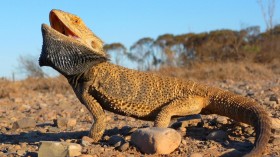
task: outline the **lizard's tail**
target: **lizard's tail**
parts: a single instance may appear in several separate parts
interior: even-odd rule
[[[211,113],[215,113],[220,115],[229,117],[237,121],[240,121],[252,125],[255,129],[256,134],[256,138],[254,143],[254,147],[249,154],[245,155],[247,157],[251,157],[261,156],[265,149],[270,137],[271,131],[271,122],[270,118],[265,110],[258,104],[254,100],[225,91],[220,90],[215,88],[211,93],[209,101],[209,105],[207,105],[205,109],[210,111]]]

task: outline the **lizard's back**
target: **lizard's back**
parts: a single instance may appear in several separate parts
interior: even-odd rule
[[[134,116],[144,119],[150,120],[154,120],[154,118],[161,107],[169,103],[173,100],[181,97],[185,95],[187,91],[187,85],[193,82],[191,81],[186,81],[179,79],[171,77],[166,77],[155,74],[128,69],[123,67],[106,62],[92,68],[90,72],[90,78],[93,78],[90,83],[91,87],[90,87],[92,94],[97,100],[102,101],[101,104],[104,109],[124,112],[123,114]]]

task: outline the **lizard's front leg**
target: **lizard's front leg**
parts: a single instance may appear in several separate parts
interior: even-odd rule
[[[160,112],[158,114],[155,120],[154,125],[156,127],[168,127],[172,116],[185,116],[193,114],[197,114],[200,113],[202,108],[204,108],[206,101],[206,99],[198,96],[188,96],[190,97],[185,97],[176,99],[162,108]]]
[[[94,123],[93,123],[89,133],[89,137],[90,137],[96,142],[100,140],[105,130],[105,122],[106,116],[105,118],[105,113],[101,106],[94,97],[90,94],[88,90],[86,90],[83,92],[83,96],[84,104],[90,112],[92,114],[94,121]]]

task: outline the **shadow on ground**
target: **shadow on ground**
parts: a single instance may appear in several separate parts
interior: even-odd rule
[[[31,131],[27,133],[25,133],[23,132],[19,134],[11,135],[4,134],[0,134],[0,141],[1,143],[10,144],[18,144],[24,142],[30,144],[42,141],[57,141],[71,139],[80,139],[84,136],[88,135],[88,131],[67,132],[53,133],[42,133],[38,131]]]

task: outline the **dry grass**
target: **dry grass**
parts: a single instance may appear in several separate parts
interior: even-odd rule
[[[9,97],[9,95],[10,93],[15,91],[15,89],[12,85],[10,81],[5,79],[0,79],[0,99],[2,98]]]
[[[3,79],[0,80],[0,99],[3,98],[9,98],[14,94],[25,94],[24,92],[28,93],[30,91],[43,93],[48,92],[66,94],[70,92],[73,92],[70,85],[68,83],[66,79],[62,76],[57,76],[59,77],[51,78],[28,78],[24,80],[19,81],[15,81],[15,82]]]
[[[49,91],[57,93],[62,93],[62,94],[66,93],[70,91],[72,91],[71,87],[68,83],[67,79],[66,78],[62,76],[57,76],[59,77],[49,78],[29,78],[23,81],[22,82],[21,87],[22,85],[22,88],[28,89],[41,92],[49,92]]]
[[[272,70],[271,64],[269,65],[259,64],[255,63],[241,62],[226,62],[222,63],[218,62],[214,63],[210,63],[196,63],[188,67],[177,68],[169,67],[160,69],[158,72],[172,76],[178,77],[195,80],[226,80],[228,79],[238,81],[249,81],[253,80],[257,81],[260,80],[270,80],[276,77],[277,73]],[[274,66],[278,67],[279,68],[280,66],[275,64]]]

